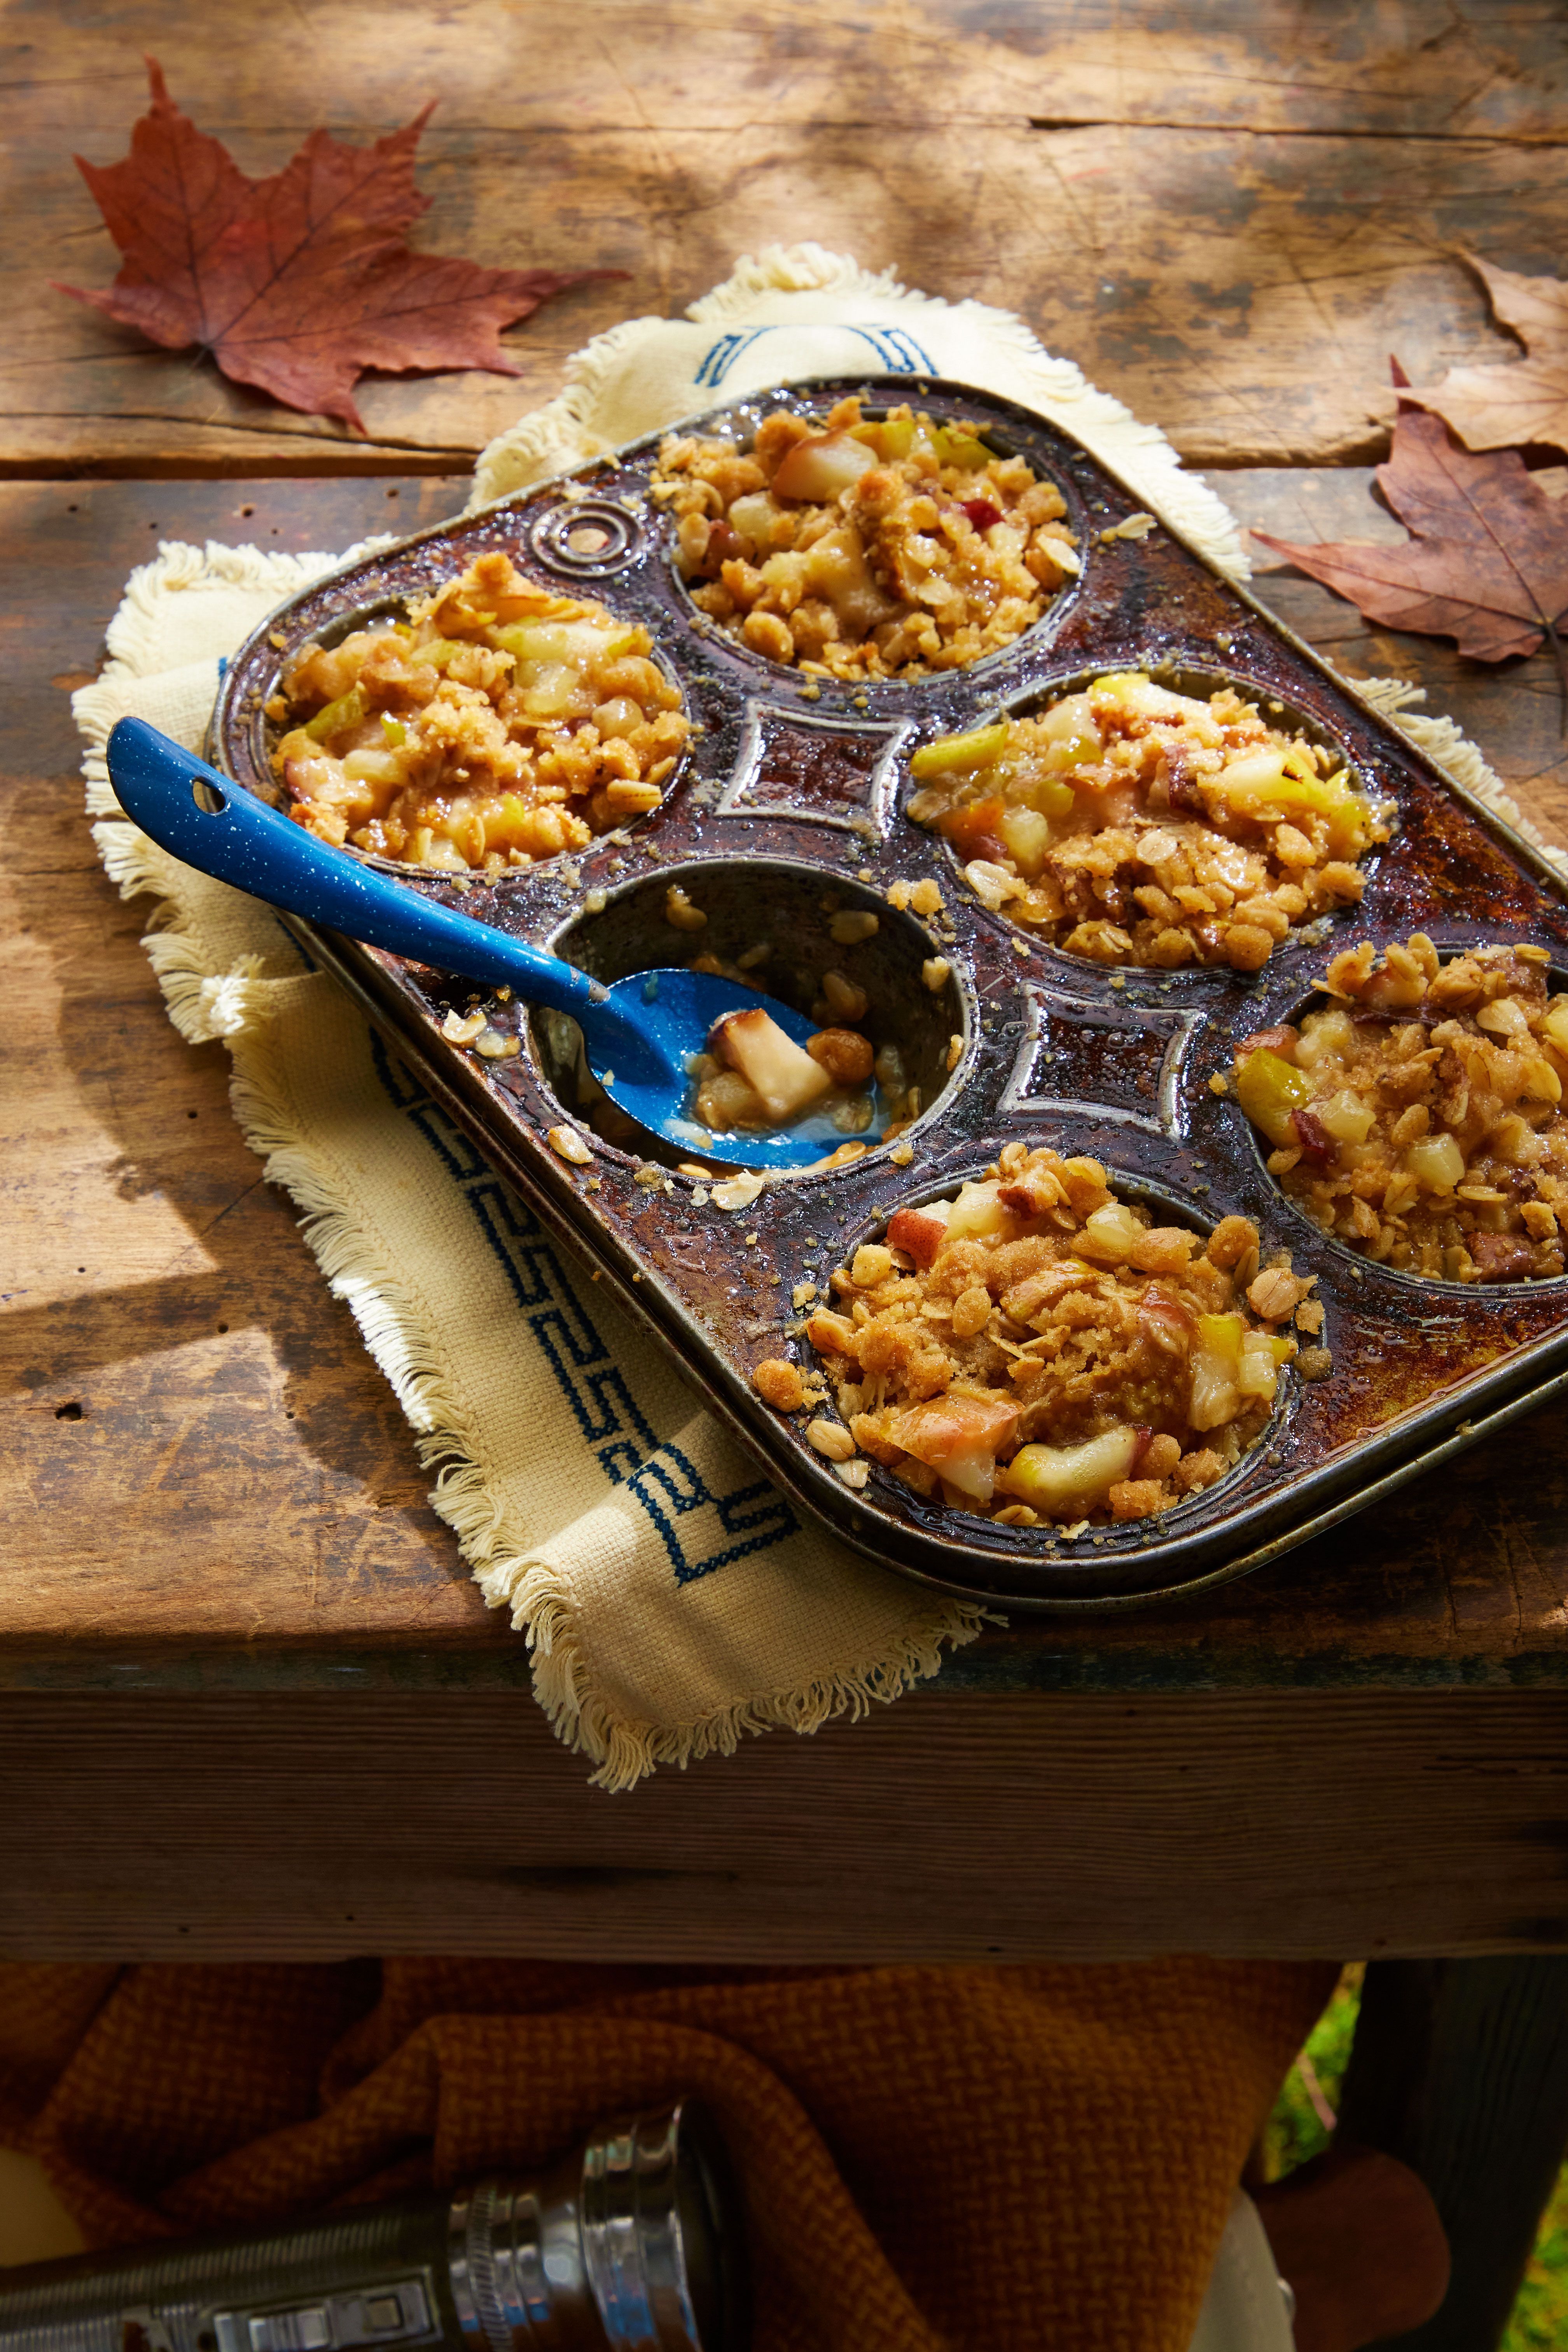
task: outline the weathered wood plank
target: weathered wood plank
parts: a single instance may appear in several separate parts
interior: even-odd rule
[[[347,1629],[426,1643],[455,1632],[506,1648],[509,1638],[469,1584],[447,1532],[428,1510],[404,1418],[365,1355],[351,1319],[321,1286],[285,1203],[264,1186],[227,1108],[227,1056],[219,1046],[189,1049],[169,1026],[139,944],[149,905],[123,905],[100,875],[82,807],[68,690],[94,673],[118,576],[167,536],[224,536],[289,550],[343,544],[395,517],[411,529],[451,510],[462,483],[297,486],[287,500],[215,484],[170,504],[159,489],[60,485],[19,492],[32,520],[6,544],[34,583],[26,617],[9,625],[13,723],[0,750],[0,786],[10,812],[0,980],[9,1014],[0,1043],[0,1266],[10,1526],[0,1578],[7,1639],[25,1641],[51,1626],[79,1654],[143,1626],[163,1642]]]
[[[1128,20],[1102,4],[951,7],[910,0],[858,21],[823,5],[647,12],[614,0],[585,9],[475,0],[399,12],[395,41],[364,0],[311,14],[310,37],[279,40],[276,13],[254,0],[206,21],[162,0],[149,13],[68,7],[28,25],[8,58],[8,208],[30,223],[25,251],[12,253],[12,327],[0,369],[5,471],[132,474],[440,469],[558,387],[565,357],[590,333],[629,313],[676,312],[728,272],[737,252],[808,236],[952,297],[974,296],[1023,313],[1046,341],[1165,427],[1192,459],[1225,465],[1344,461],[1375,449],[1374,406],[1391,347],[1419,380],[1455,360],[1511,353],[1454,251],[1468,246],[1526,268],[1553,266],[1568,156],[1552,78],[1557,51],[1552,8],[1457,7],[1438,30],[1415,0],[1374,13],[1338,5],[1303,20],[1286,0],[1215,10],[1163,5]],[[365,390],[369,441],[268,404],[188,355],[163,353],[51,290],[50,280],[107,283],[114,257],[68,152],[111,161],[140,106],[142,48],[163,51],[182,101],[253,170],[276,169],[322,110],[346,136],[379,134],[430,94],[443,104],[426,138],[424,245],[494,263],[577,259],[627,268],[629,282],[574,292],[508,339],[522,376],[382,380]]]
[[[927,1696],[803,1739],[773,1738],[608,1801],[520,1696],[367,1694],[314,1696],[0,1697],[0,1952],[7,1958],[329,1958],[369,1950],[784,1962],[1083,1960],[1192,1951],[1282,1958],[1512,1950],[1568,1941],[1563,1786],[1568,1769],[1568,1707],[1558,1695],[1352,1697],[1281,1693],[1193,1698]]]
[[[142,54],[157,52],[183,88],[209,88],[221,124],[281,139],[328,105],[347,119],[400,121],[422,76],[452,125],[520,136],[592,124],[659,133],[686,127],[733,133],[761,121],[906,130],[930,123],[1049,122],[1082,127],[1124,124],[1554,144],[1563,140],[1561,12],[1549,0],[1455,0],[1439,23],[1421,0],[1388,0],[1370,12],[1356,0],[1322,0],[1306,16],[1289,0],[1142,0],[1134,16],[1115,0],[891,0],[865,19],[812,0],[674,0],[653,19],[637,0],[591,0],[584,7],[461,0],[400,10],[396,40],[366,0],[339,0],[311,12],[307,37],[280,36],[275,16],[264,47],[249,49],[236,36],[241,17],[195,18],[175,0],[92,6],[69,0],[11,48],[5,84],[31,83],[30,119],[79,139],[122,129],[144,86]],[[341,58],[353,64],[336,81],[325,75]]]

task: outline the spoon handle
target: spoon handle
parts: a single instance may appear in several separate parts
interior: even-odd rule
[[[426,897],[316,838],[141,719],[120,720],[108,740],[108,764],[114,791],[127,814],[163,848],[191,866],[277,907],[362,941],[476,981],[510,986],[527,1002],[569,1013],[581,1021],[605,1005],[604,987],[560,959]]]

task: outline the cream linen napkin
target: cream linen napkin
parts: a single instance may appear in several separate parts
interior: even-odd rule
[[[444,1516],[491,1606],[507,1606],[531,1644],[534,1691],[558,1734],[591,1759],[598,1785],[626,1789],[658,1763],[733,1749],[742,1733],[779,1726],[809,1732],[833,1714],[895,1698],[980,1630],[981,1615],[865,1561],[801,1521],[603,1294],[584,1282],[329,977],[310,970],[266,908],[173,860],[124,819],[109,786],[102,747],[120,716],[140,714],[195,751],[201,747],[224,660],[280,600],[345,559],[170,543],[133,574],[108,635],[108,667],[73,703],[87,744],[88,807],[107,871],[126,896],[148,891],[162,903],[145,945],[177,1028],[194,1042],[223,1037],[233,1055],[233,1105],[247,1139],[301,1209],[306,1237],[406,1412]],[[633,320],[587,346],[561,396],[490,444],[476,469],[475,501],[489,500],[721,401],[804,375],[870,371],[950,376],[1024,401],[1075,431],[1170,522],[1236,575],[1246,570],[1232,518],[1205,485],[1184,477],[1169,445],[1001,312],[908,292],[816,246],[767,249],[679,320]],[[1401,720],[1472,787],[1499,801],[1503,789],[1447,720]],[[1411,694],[1393,683],[1377,691],[1392,714]]]

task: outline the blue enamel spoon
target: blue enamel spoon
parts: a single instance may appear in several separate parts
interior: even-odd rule
[[[727,1013],[761,1008],[799,1045],[814,1034],[815,1024],[782,1003],[720,977],[674,968],[639,972],[606,986],[560,959],[426,897],[313,837],[142,720],[124,719],[108,739],[108,764],[115,793],[126,814],[151,837],[182,861],[286,911],[367,943],[488,986],[508,985],[521,1000],[567,1013],[582,1030],[589,1069],[616,1104],[639,1124],[689,1153],[763,1170],[800,1167],[823,1158],[842,1138],[820,1120],[762,1133],[731,1130],[718,1136],[693,1119],[689,1059],[703,1050],[710,1025]]]

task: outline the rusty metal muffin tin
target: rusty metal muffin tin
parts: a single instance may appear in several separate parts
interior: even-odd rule
[[[860,1552],[951,1591],[1037,1610],[1126,1607],[1236,1576],[1301,1541],[1551,1394],[1568,1359],[1568,1279],[1497,1287],[1423,1282],[1385,1270],[1321,1235],[1274,1184],[1239,1107],[1209,1088],[1239,1038],[1300,1012],[1335,947],[1428,931],[1443,950],[1517,935],[1568,964],[1565,888],[1532,847],[1450,782],[1273,618],[1167,528],[1118,538],[1141,500],[1068,435],[1016,404],[951,383],[873,376],[798,384],[711,413],[690,426],[745,437],[773,407],[815,416],[852,391],[875,411],[911,397],[939,419],[964,420],[1061,487],[1083,569],[1016,644],[965,671],[866,686],[811,678],[747,653],[696,612],[671,565],[668,528],[647,493],[659,436],[348,565],[280,607],[229,665],[214,722],[213,758],[237,783],[276,801],[267,706],[293,652],[426,593],[487,550],[504,550],[528,575],[646,624],[699,731],[658,811],[587,850],[490,880],[399,868],[412,887],[610,976],[710,950],[731,955],[775,929],[784,942],[760,979],[799,1003],[830,961],[869,990],[872,1030],[901,1003],[928,1092],[907,1167],[879,1147],[843,1170],[781,1180],[739,1213],[695,1202],[696,1181],[600,1142],[591,1167],[568,1166],[544,1139],[564,1114],[543,1045],[515,1005],[493,1015],[523,1036],[517,1057],[488,1064],[443,1041],[437,1024],[468,985],[329,934],[308,933],[309,950],[349,986],[448,1111],[571,1249],[603,1276],[794,1502]],[[1318,1277],[1333,1377],[1312,1384],[1287,1371],[1269,1426],[1226,1478],[1155,1520],[1064,1536],[996,1525],[923,1499],[878,1465],[857,1492],[755,1393],[750,1375],[764,1356],[811,1357],[791,1302],[797,1285],[817,1285],[900,1203],[949,1192],[1015,1139],[1097,1156],[1131,1193],[1200,1228],[1238,1211]],[[1239,688],[1343,751],[1366,789],[1395,803],[1393,837],[1369,858],[1365,900],[1279,948],[1261,973],[1110,971],[1042,946],[976,902],[944,844],[900,814],[916,745],[1065,691],[1086,673],[1135,667]],[[889,886],[937,877],[947,913],[931,923],[888,908]],[[830,901],[879,912],[877,938],[847,950],[832,942]],[[710,912],[700,935],[668,929],[661,907],[673,880]],[[920,986],[920,962],[940,954],[953,967],[945,1002]],[[945,1073],[949,1035],[963,1039],[956,1068]]]

